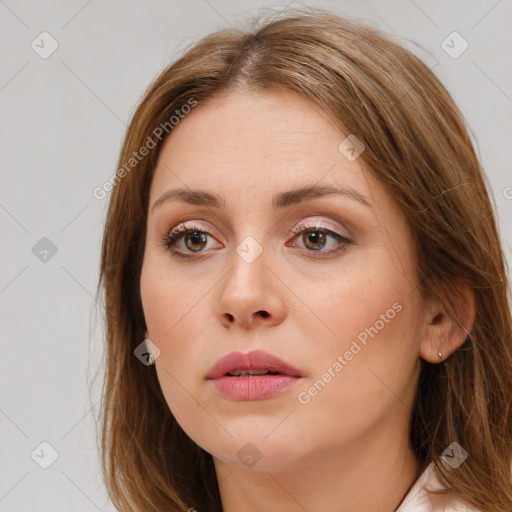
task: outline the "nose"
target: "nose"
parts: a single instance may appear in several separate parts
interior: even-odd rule
[[[262,252],[254,261],[248,262],[235,251],[230,262],[232,266],[217,289],[221,291],[215,307],[215,314],[219,321],[224,327],[231,328],[237,326],[244,329],[248,329],[259,326],[274,326],[280,324],[285,316],[284,285],[273,270],[268,265],[270,258],[266,258],[266,251]]]

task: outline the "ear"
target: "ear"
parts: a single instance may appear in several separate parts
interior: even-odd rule
[[[425,299],[425,314],[424,335],[420,344],[420,356],[429,362],[434,364],[443,362],[465,342],[473,327],[475,316],[475,302],[473,290],[459,280],[454,280],[438,289],[439,296]]]

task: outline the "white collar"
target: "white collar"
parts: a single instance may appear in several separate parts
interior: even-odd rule
[[[411,489],[396,512],[480,512],[463,504],[450,494],[438,495],[428,491],[437,491],[445,488],[436,475],[434,463],[431,463],[420,476]]]

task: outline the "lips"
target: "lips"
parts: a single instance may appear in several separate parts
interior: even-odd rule
[[[243,401],[262,400],[286,391],[295,386],[302,378],[301,371],[273,355],[263,351],[253,351],[248,353],[234,352],[220,359],[213,367],[207,376],[207,380],[212,383],[214,389],[224,397],[233,400]]]
[[[259,376],[277,374],[293,377],[302,377],[301,371],[290,365],[279,358],[273,355],[263,351],[252,351],[247,353],[237,352],[231,353],[217,361],[207,376],[208,379],[216,379],[225,376],[243,378],[257,375]]]

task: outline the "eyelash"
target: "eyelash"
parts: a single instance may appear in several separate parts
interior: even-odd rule
[[[184,223],[179,225],[163,238],[160,245],[165,246],[170,251],[172,256],[188,259],[199,259],[204,252],[199,251],[196,257],[193,252],[186,253],[180,250],[175,249],[175,245],[184,235],[195,232],[199,232],[214,237],[211,231],[203,227],[193,223]],[[332,237],[339,243],[339,248],[328,251],[317,251],[304,249],[306,252],[311,253],[311,257],[319,259],[325,256],[316,256],[315,253],[331,255],[345,251],[349,245],[355,245],[355,243],[331,229],[316,225],[307,225],[301,223],[291,230],[295,239],[304,232],[319,232]]]

